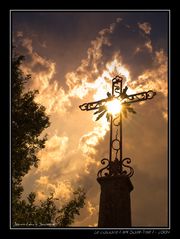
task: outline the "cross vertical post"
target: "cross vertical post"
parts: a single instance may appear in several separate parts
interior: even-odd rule
[[[123,153],[122,150],[123,149],[122,144],[122,112],[120,112],[120,160],[122,164]]]

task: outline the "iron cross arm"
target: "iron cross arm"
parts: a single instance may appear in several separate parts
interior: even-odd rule
[[[156,94],[157,93],[151,90],[143,92],[142,92],[130,95],[128,95],[123,99],[121,104],[129,103],[133,103],[141,101],[146,101],[144,100],[152,99]]]
[[[121,104],[133,103],[141,101],[146,101],[144,100],[152,99],[156,94],[156,92],[155,92],[151,90],[147,91],[139,93],[128,95],[123,96],[123,98]],[[99,109],[99,107],[104,105],[106,102],[110,101],[115,98],[122,98],[120,93],[120,96],[118,97],[112,96],[108,97],[108,98],[93,102],[85,103],[79,106],[79,108],[83,111],[87,111]]]
[[[79,106],[79,108],[83,111],[87,110],[86,111],[99,109],[99,107],[103,105],[107,102],[112,100],[114,97],[115,96],[112,96],[108,97],[108,98],[93,102],[85,103]]]

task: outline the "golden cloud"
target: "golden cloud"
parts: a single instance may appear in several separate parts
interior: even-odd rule
[[[23,32],[21,31],[17,31],[16,34],[17,37],[23,37]]]
[[[68,137],[66,136],[61,136],[63,137],[57,136],[56,134],[54,135],[46,141],[46,147],[43,149],[38,153],[38,157],[40,160],[38,168],[38,171],[48,171],[48,169],[52,166],[60,163],[64,158],[65,157],[68,146]]]
[[[96,209],[89,200],[88,202],[87,200],[87,210],[89,213],[91,217],[94,213]]]
[[[52,180],[47,176],[41,176],[40,178],[36,180],[37,199],[38,200],[43,200],[49,196],[51,192],[52,193],[53,193],[54,198],[60,199],[58,204],[62,205],[62,203],[64,203],[68,201],[71,197],[73,192],[73,189],[71,184],[69,181],[65,180],[57,182],[52,182]]]
[[[131,85],[132,89],[133,88],[144,90],[152,89],[158,91],[156,92],[160,92],[166,96],[167,96],[168,88],[168,78],[167,69],[168,71],[167,62],[167,57],[162,49],[161,51],[156,51],[155,54],[153,62],[154,62],[154,65],[152,69],[148,69],[143,72],[143,74],[139,75],[137,81],[133,81]]]
[[[145,47],[149,50],[148,51],[151,53],[153,49],[152,46],[151,40],[149,40],[145,43]]]
[[[145,34],[150,34],[151,30],[151,26],[150,23],[146,22],[142,23],[138,23],[139,28],[142,30],[143,30],[143,32],[147,33]]]
[[[29,54],[32,54],[33,52],[32,43],[32,39],[28,38],[24,38],[22,42],[22,46],[26,48],[27,49]]]

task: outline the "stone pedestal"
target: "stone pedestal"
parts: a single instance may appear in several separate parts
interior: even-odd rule
[[[130,228],[131,226],[131,212],[130,193],[133,189],[133,186],[131,182],[129,177],[125,175],[121,175],[119,176],[103,177],[97,178],[97,180],[101,187],[100,201],[99,210],[99,214],[98,227],[105,228]]]

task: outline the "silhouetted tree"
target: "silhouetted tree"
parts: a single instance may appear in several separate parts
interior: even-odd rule
[[[32,166],[37,167],[39,159],[37,157],[37,152],[45,147],[45,142],[47,139],[47,135],[41,138],[41,133],[50,125],[49,118],[45,112],[45,107],[35,102],[35,97],[38,92],[37,90],[25,92],[24,89],[26,82],[30,79],[30,75],[25,76],[21,70],[21,66],[24,56],[14,55],[12,59],[11,82],[12,83],[11,90],[11,130],[12,134],[11,141],[11,153],[12,185],[11,189],[12,195],[12,224],[15,225],[21,224],[38,226],[44,224],[50,224],[55,223],[56,226],[68,226],[73,223],[75,214],[79,214],[79,211],[84,205],[85,194],[83,190],[79,189],[74,193],[74,198],[66,205],[59,209],[56,207],[55,200],[52,195],[38,205],[35,202],[36,194],[31,192],[26,200],[21,200],[21,196],[23,191],[22,182],[22,178],[28,173]]]
[[[74,196],[72,200],[65,205],[64,205],[59,209],[56,204],[55,201],[59,199],[54,198],[52,193],[46,200],[40,202],[40,206],[35,203],[35,197],[36,197],[35,193],[30,193],[27,199],[27,201],[25,200],[18,200],[16,203],[16,210],[13,211],[15,212],[14,219],[14,226],[29,227],[68,227],[74,222],[75,216],[80,214],[79,212],[82,207],[84,206],[85,194],[84,190],[80,188],[78,188],[73,194],[75,195]]]
[[[20,66],[24,58],[23,56],[14,56],[12,60],[12,64],[11,81],[12,84],[11,89],[11,115],[12,119],[11,126],[12,137],[11,146],[12,158],[11,162],[12,170],[12,187],[13,199],[18,199],[22,191],[21,183],[23,175],[27,174],[32,165],[36,167],[39,160],[36,155],[38,151],[44,148],[47,137],[39,138],[42,131],[49,126],[49,117],[45,113],[45,107],[39,104],[34,101],[35,96],[39,91],[29,91],[26,93],[24,93],[24,86],[26,82],[30,79],[30,76],[24,76],[22,70],[21,72]]]

